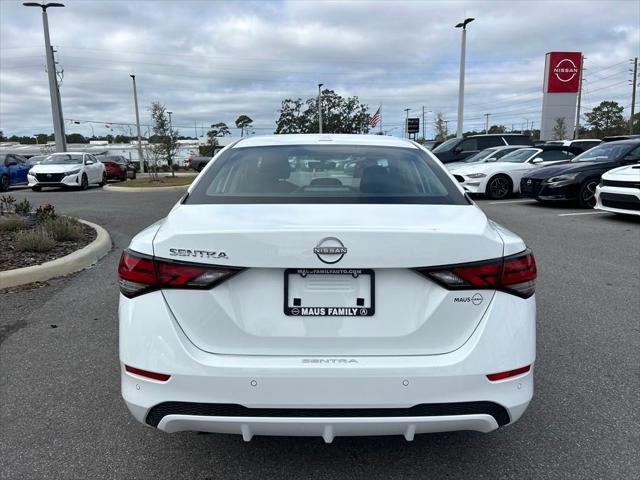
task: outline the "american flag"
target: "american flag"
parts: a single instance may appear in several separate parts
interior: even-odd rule
[[[371,127],[375,127],[378,123],[380,120],[380,106],[374,115],[369,117],[369,124]]]

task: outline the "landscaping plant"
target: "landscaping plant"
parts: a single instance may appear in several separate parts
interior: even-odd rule
[[[43,227],[38,227],[33,229],[19,232],[16,234],[15,243],[16,247],[19,251],[32,252],[47,252],[54,248],[56,242],[48,232]]]

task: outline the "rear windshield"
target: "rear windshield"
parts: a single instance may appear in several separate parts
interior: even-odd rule
[[[632,150],[635,145],[626,143],[605,143],[590,149],[572,159],[572,162],[607,162],[614,161],[624,156],[628,151]]]
[[[217,157],[213,165],[196,184],[185,203],[190,204],[225,203],[377,203],[436,204],[465,205],[469,203],[450,178],[423,150],[407,148],[342,145],[313,146],[303,145],[286,146],[244,147],[228,149]]]

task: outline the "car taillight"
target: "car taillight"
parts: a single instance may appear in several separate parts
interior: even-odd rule
[[[490,289],[501,290],[525,298],[531,297],[535,291],[535,283],[537,272],[535,260],[532,251],[528,249],[518,254],[488,261],[435,267],[417,268],[418,272],[433,280],[445,288],[452,290],[481,289]]]
[[[168,261],[128,251],[124,251],[121,256],[118,270],[120,290],[126,297],[131,298],[153,290],[173,288],[190,289],[210,289],[239,272],[243,268],[226,267]]]

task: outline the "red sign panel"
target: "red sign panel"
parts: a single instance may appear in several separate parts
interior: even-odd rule
[[[549,52],[546,57],[548,71],[547,86],[547,92],[552,93],[576,93],[579,89],[580,79],[582,64],[582,56],[581,52]]]

